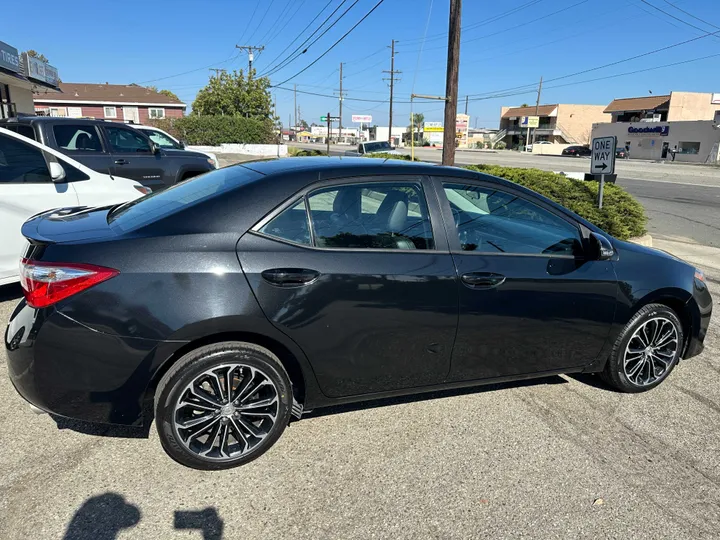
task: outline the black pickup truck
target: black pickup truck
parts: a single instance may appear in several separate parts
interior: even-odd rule
[[[32,139],[64,153],[94,170],[135,180],[155,191],[164,189],[181,181],[214,170],[215,164],[205,155],[194,151],[162,149],[141,132],[126,124],[88,119],[28,116],[23,116],[0,121],[0,126]]]

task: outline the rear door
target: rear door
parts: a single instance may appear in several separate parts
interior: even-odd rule
[[[427,186],[422,178],[402,176],[333,181],[307,191],[276,211],[241,238],[237,246],[238,257],[265,315],[278,328],[300,345],[309,358],[324,393],[334,398],[436,384],[444,380],[449,370],[451,352],[457,324],[457,285],[453,263],[441,225],[436,200],[426,198]]]
[[[49,141],[49,146],[64,153],[88,167],[94,170],[106,174],[110,174],[112,167],[111,154],[105,144],[96,125],[88,123],[71,123],[63,121],[51,125],[47,128],[54,141]]]
[[[590,260],[584,256],[586,243],[581,227],[570,218],[524,192],[493,183],[463,179],[437,178],[434,183],[442,205],[451,248],[458,272],[460,313],[457,338],[452,358],[451,380],[484,379],[571,369],[589,364],[599,355],[608,338],[614,315],[618,285],[612,262]]]
[[[21,225],[33,215],[52,208],[74,206],[78,204],[77,194],[70,183],[52,183],[47,163],[40,149],[19,139],[0,133],[0,230],[2,234],[0,245],[0,284],[12,282],[17,279],[19,260],[26,242],[21,233]]]
[[[164,162],[160,154],[153,153],[150,140],[144,135],[134,129],[109,124],[101,127],[105,133],[112,157],[113,174],[127,178],[133,179],[154,190],[158,190],[166,187],[164,179]]]

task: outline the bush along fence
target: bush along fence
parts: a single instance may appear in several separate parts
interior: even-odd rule
[[[234,116],[191,116],[177,118],[168,118],[152,120],[150,124],[166,131],[178,139],[185,141],[188,145],[203,146],[218,146],[224,144],[276,144],[276,136],[270,121]]]

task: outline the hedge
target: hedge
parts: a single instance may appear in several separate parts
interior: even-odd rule
[[[624,240],[645,234],[647,221],[643,206],[622,188],[614,184],[605,184],[603,206],[602,210],[597,207],[599,183],[571,179],[555,173],[533,169],[528,169],[487,165],[470,165],[465,168],[500,177],[521,185],[549,198],[574,212],[618,239]]]
[[[177,138],[186,142],[190,145],[200,145],[215,146],[226,143],[253,144],[268,144],[275,143],[276,136],[269,120],[260,120],[249,118],[233,116],[196,116],[191,115],[179,118],[168,118],[152,120],[148,123],[168,132]]]

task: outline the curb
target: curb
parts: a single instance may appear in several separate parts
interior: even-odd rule
[[[628,239],[629,242],[633,243],[647,247],[653,247],[653,239],[651,235],[645,233],[645,235]]]

